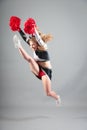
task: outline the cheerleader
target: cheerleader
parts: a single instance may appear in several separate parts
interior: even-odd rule
[[[58,106],[60,103],[60,96],[56,94],[57,93],[53,91],[51,87],[52,73],[52,66],[50,61],[50,57],[48,51],[47,45],[46,43],[50,41],[52,39],[52,35],[48,34],[45,34],[41,33],[36,24],[35,20],[31,18],[28,19],[24,24],[24,31],[22,31],[21,27],[20,29],[20,25],[21,19],[15,16],[13,16],[10,18],[10,22],[9,24],[12,31],[18,31],[21,36],[25,42],[29,45],[33,52],[33,58],[26,52],[21,44],[21,42],[18,36],[16,35],[14,35],[13,39],[16,49],[17,47],[19,51],[25,60],[29,63],[30,69],[35,76],[42,81],[42,82],[44,89],[45,92],[47,96],[49,96],[55,99]],[[30,35],[29,36],[28,38],[26,34]]]

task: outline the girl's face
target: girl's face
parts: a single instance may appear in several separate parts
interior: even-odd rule
[[[31,49],[32,47],[32,50],[37,50],[38,48],[38,46],[37,42],[30,40],[29,44],[30,42],[30,45]]]

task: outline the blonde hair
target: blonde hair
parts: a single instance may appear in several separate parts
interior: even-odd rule
[[[37,30],[42,39],[45,43],[50,42],[53,38],[54,37],[50,34],[43,34],[38,28]],[[29,41],[33,41],[37,43],[38,45],[38,49],[41,50],[46,50],[47,48],[48,47],[40,46],[39,46],[38,42],[37,42],[35,37],[34,36],[30,38]]]
[[[37,30],[42,39],[45,43],[50,42],[53,38],[54,37],[50,34],[43,34],[38,28]]]

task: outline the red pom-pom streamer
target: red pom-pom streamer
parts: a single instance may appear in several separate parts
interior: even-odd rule
[[[24,24],[24,31],[28,34],[34,34],[35,32],[36,23],[34,19],[33,18],[29,18]]]
[[[20,25],[21,19],[16,16],[11,16],[9,23],[9,25],[12,31],[20,31]]]

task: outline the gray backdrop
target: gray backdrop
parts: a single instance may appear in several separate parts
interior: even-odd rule
[[[53,72],[52,87],[61,97],[62,101],[62,107],[66,107],[71,106],[71,107],[78,106],[76,107],[83,106],[85,109],[87,105],[87,0],[49,0],[18,0],[0,0],[0,113],[2,117],[8,113],[8,111],[13,114],[13,110],[15,110],[25,112],[27,108],[30,112],[33,108],[37,109],[41,106],[55,106],[54,100],[50,98],[45,96],[42,85],[41,81],[40,81],[30,72],[28,64],[20,55],[17,49],[14,47],[12,38],[15,33],[21,36],[16,32],[12,32],[9,27],[9,20],[12,15],[16,15],[22,19],[21,24],[22,29],[23,25],[27,18],[31,17],[35,19],[41,31],[45,33],[51,33],[54,38],[52,42],[48,43],[48,46],[52,64],[53,68]],[[32,56],[32,52],[26,43],[22,39],[22,44],[28,53]]]

